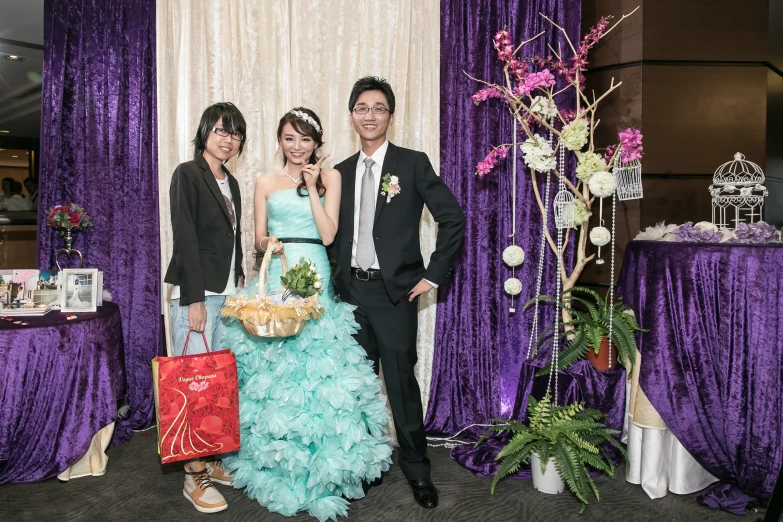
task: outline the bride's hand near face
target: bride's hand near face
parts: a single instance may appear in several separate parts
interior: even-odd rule
[[[331,155],[327,154],[316,162],[315,164],[308,164],[303,167],[302,174],[308,192],[316,191],[318,177],[320,176],[322,163]]]

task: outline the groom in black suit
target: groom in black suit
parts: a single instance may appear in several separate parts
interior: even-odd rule
[[[415,500],[424,507],[432,508],[438,505],[438,493],[431,480],[420,392],[414,373],[417,356],[418,296],[448,282],[464,234],[465,216],[451,191],[435,173],[426,154],[392,145],[386,138],[388,128],[394,123],[395,97],[390,85],[384,79],[366,77],[357,81],[352,90],[349,102],[350,122],[360,137],[362,150],[335,166],[342,178],[342,196],[337,237],[330,250],[338,296],[356,306],[355,318],[361,327],[355,338],[365,349],[377,372],[380,359],[400,447],[399,463],[413,490]],[[419,240],[419,226],[425,204],[438,224],[436,249],[425,268]]]

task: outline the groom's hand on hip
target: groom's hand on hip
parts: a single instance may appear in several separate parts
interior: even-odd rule
[[[427,292],[434,287],[424,279],[421,279],[417,284],[408,294],[408,299],[410,303],[417,297],[422,294]]]
[[[203,301],[188,305],[188,318],[190,330],[199,333],[204,332],[207,316],[207,312]]]

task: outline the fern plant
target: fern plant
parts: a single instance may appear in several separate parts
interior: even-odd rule
[[[639,328],[632,309],[617,301],[611,308],[613,312],[611,337],[609,333],[610,311],[609,303],[596,292],[585,287],[574,287],[563,291],[561,299],[563,310],[571,319],[559,325],[563,330],[556,333],[560,338],[568,341],[558,355],[558,370],[562,370],[583,359],[590,347],[598,354],[603,337],[610,337],[613,348],[617,350],[618,360],[627,366],[629,374],[636,361],[636,350],[635,333],[649,331]],[[554,335],[548,335],[556,328],[552,324],[540,334],[536,342],[537,349],[543,348],[554,341]],[[556,302],[552,296],[540,296],[530,300],[525,306],[525,310],[537,301]],[[538,371],[536,375],[547,375],[551,370],[551,362]],[[581,304],[587,311],[572,307],[575,302]]]
[[[598,410],[584,408],[584,403],[559,406],[552,405],[548,394],[539,402],[530,395],[528,399],[528,425],[515,421],[497,420],[503,423],[491,427],[479,440],[476,445],[480,444],[490,433],[507,432],[512,434],[510,441],[496,456],[496,460],[502,460],[500,467],[492,483],[491,490],[492,495],[498,483],[507,476],[516,472],[523,462],[527,462],[534,451],[539,454],[543,472],[550,457],[554,458],[558,470],[570,490],[582,503],[580,514],[586,509],[591,491],[598,501],[599,493],[586,467],[590,466],[613,477],[615,469],[613,461],[602,446],[612,444],[625,459],[626,452],[613,436],[620,432],[609,428],[600,422],[605,416]]]

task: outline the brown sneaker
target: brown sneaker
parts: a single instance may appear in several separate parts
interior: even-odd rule
[[[196,472],[185,472],[186,476],[183,491],[184,496],[191,502],[198,511],[205,513],[215,513],[227,509],[227,502],[221,494],[214,488],[208,472],[205,468],[204,470]]]
[[[216,461],[206,463],[206,468],[209,474],[211,481],[222,485],[233,486],[233,477],[226,472],[221,461]]]

